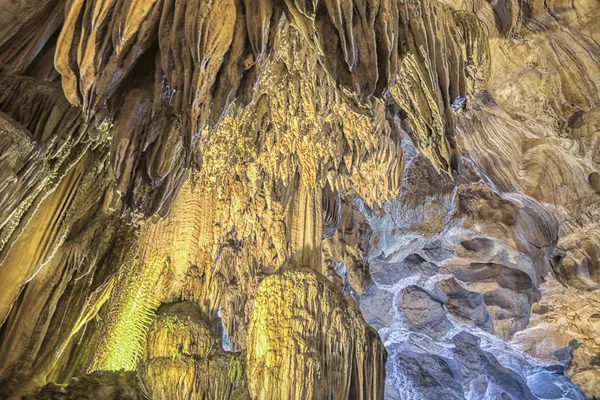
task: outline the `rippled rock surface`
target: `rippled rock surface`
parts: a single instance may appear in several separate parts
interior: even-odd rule
[[[600,4],[595,0],[563,1],[355,0],[0,0],[0,398],[93,398],[336,399],[579,399],[600,397],[600,300],[597,295],[600,271]]]

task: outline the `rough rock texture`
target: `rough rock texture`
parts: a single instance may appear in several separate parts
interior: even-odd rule
[[[529,328],[516,334],[513,341],[519,348],[535,357],[552,362],[558,360],[567,365],[573,381],[586,389],[587,393],[592,394],[597,393],[599,389],[597,374],[600,367],[597,356],[600,352],[600,344],[598,340],[599,323],[597,309],[599,299],[597,293],[586,293],[574,288],[565,288],[557,282],[553,281],[543,285],[544,299],[534,307]]]
[[[54,400],[58,399],[65,400],[77,399],[82,400],[86,399],[111,400],[123,399],[124,400],[143,400],[144,396],[134,371],[98,371],[79,378],[75,378],[67,385],[58,385],[51,383],[44,386],[31,395],[24,396],[23,398],[29,400]]]
[[[371,225],[376,227],[370,251],[370,273],[373,284],[358,298],[367,322],[377,327],[388,352],[387,377],[387,393],[396,393],[394,398],[430,399],[445,394],[450,398],[494,398],[504,393],[512,398],[582,398],[581,392],[573,386],[569,386],[561,375],[562,367],[526,357],[517,350],[501,342],[499,338],[510,339],[516,332],[526,328],[529,322],[531,305],[540,299],[541,277],[549,274],[552,248],[557,240],[558,224],[551,213],[535,201],[515,194],[500,196],[481,184],[454,184],[441,180],[428,185],[437,188],[437,204],[424,222],[409,214],[412,207],[411,198],[417,190],[406,190],[407,198],[401,198],[383,217],[371,216]],[[421,176],[404,179],[407,184],[424,185]],[[386,229],[402,229],[403,235],[386,234]],[[420,167],[418,159],[408,164],[408,170]],[[437,223],[443,229],[439,232],[425,229]],[[553,392],[546,395],[543,390]]]
[[[564,1],[370,0],[0,0],[0,397],[139,396],[140,391],[155,398],[277,399],[281,398],[400,399],[548,399],[600,397],[600,334],[597,291],[600,277],[600,3],[595,0]],[[133,370],[140,375],[139,389],[133,382]]]
[[[243,362],[238,355],[224,353],[219,345],[219,340],[206,322],[201,319],[201,311],[191,301],[163,305],[157,312],[157,318],[148,333],[145,351],[139,366],[149,398],[172,399],[206,398],[211,399],[230,399],[235,392],[238,399],[246,391]]]
[[[247,372],[250,394],[254,399],[332,399],[365,398],[374,399],[383,398],[385,351],[375,332],[364,323],[355,304],[342,296],[329,281],[311,270],[293,269],[265,278],[257,290],[248,333],[248,368]]]

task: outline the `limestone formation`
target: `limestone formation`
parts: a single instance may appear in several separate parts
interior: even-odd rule
[[[134,372],[130,371],[121,372],[119,371],[98,371],[79,378],[75,378],[67,385],[59,385],[52,383],[47,384],[32,394],[23,398],[33,400],[76,399],[89,399],[108,400],[112,399],[135,400],[142,400],[144,396]]]
[[[251,397],[257,399],[316,399],[383,398],[385,351],[374,330],[364,323],[355,304],[342,296],[330,282],[311,270],[293,269],[265,278],[257,290],[248,333],[248,381]]]
[[[139,368],[143,377],[143,385],[149,398],[174,399],[202,398],[219,399],[230,399],[235,392],[239,396],[248,390],[245,387],[244,364],[237,355],[224,353],[210,325],[201,319],[202,312],[190,301],[163,305],[158,311],[156,320],[150,329],[146,341],[146,348]]]
[[[598,292],[600,274],[600,4],[595,0],[526,0],[519,1],[417,0],[0,0],[0,398],[307,399],[579,399],[600,397],[600,317]]]

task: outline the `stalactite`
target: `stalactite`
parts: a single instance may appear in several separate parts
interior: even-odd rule
[[[595,0],[510,1],[478,2],[458,0],[97,0],[0,0],[0,361],[0,397],[118,396],[173,398],[203,397],[224,399],[327,398],[335,399],[526,398],[580,398],[599,396],[596,294],[599,276],[600,111],[600,8]],[[138,388],[132,370],[142,378]]]

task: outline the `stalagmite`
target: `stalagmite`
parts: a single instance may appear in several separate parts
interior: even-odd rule
[[[191,303],[182,302],[163,305],[158,312],[157,319],[149,331],[141,368],[147,394],[153,398],[172,399],[204,398],[217,399],[229,399],[232,395],[243,396],[246,390],[243,374],[243,364],[238,355],[223,352],[210,326],[201,319],[201,311]]]
[[[268,277],[261,283],[256,294],[248,334],[248,380],[251,397],[257,399],[318,399],[327,398],[336,399],[359,398],[379,399],[383,397],[385,351],[375,332],[363,322],[355,305],[342,297],[335,287],[322,276],[310,270],[301,268],[288,270]]]

